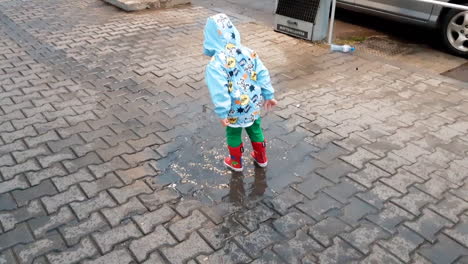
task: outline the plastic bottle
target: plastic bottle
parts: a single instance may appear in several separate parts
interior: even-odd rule
[[[336,45],[332,44],[331,46],[331,50],[333,51],[337,51],[345,53],[347,53],[355,51],[355,48],[351,46],[347,45]]]

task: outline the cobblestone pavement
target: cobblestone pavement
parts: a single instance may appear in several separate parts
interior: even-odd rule
[[[247,162],[247,172],[231,174],[223,168],[219,159],[224,155],[223,132],[216,122],[203,80],[203,72],[207,59],[201,55],[202,26],[212,11],[197,7],[138,13],[123,13],[96,0],[69,1],[63,0],[0,0],[0,263],[254,263],[468,263],[468,86],[447,79],[345,54],[330,54],[322,48],[275,33],[260,25],[235,18],[247,45],[257,50],[271,70],[280,103],[278,110],[267,114],[264,120],[269,143],[270,167],[264,171]]]

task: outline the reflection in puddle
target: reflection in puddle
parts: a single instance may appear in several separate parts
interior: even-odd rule
[[[251,201],[256,200],[260,198],[264,195],[267,188],[266,172],[266,168],[255,166],[254,171],[254,180],[251,187],[248,191],[250,192],[248,196],[249,200],[246,200],[246,193],[244,181],[244,176],[243,172],[239,172],[231,171],[231,180],[229,186],[229,201],[239,206],[244,205],[246,201]]]
[[[248,202],[257,200],[275,195],[291,184],[301,182],[309,174],[323,164],[310,156],[317,148],[302,140],[306,135],[297,131],[288,131],[279,124],[266,124],[267,136],[272,135],[267,146],[270,163],[266,169],[255,166],[249,154],[251,150],[248,138],[244,134],[244,142],[246,146],[244,157],[244,171],[240,173],[235,173],[227,169],[222,161],[224,157],[228,152],[226,147],[223,129],[208,125],[202,121],[197,123],[200,128],[195,131],[188,136],[182,136],[165,146],[169,154],[164,158],[157,161],[157,166],[160,172],[154,179],[156,186],[170,186],[186,197],[190,197],[209,204],[216,204],[220,202],[229,202],[238,205],[244,205]]]

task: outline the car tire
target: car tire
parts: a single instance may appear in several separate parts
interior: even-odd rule
[[[468,57],[468,11],[463,11],[454,9],[450,9],[447,13],[443,18],[441,26],[441,30],[443,42],[447,49],[452,53],[456,55],[464,57]],[[462,5],[468,5],[467,3]]]

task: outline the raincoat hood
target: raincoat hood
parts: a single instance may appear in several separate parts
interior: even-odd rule
[[[238,31],[228,17],[224,14],[218,14],[208,18],[205,26],[204,33],[204,54],[211,57],[215,55],[219,51],[224,50],[228,44],[233,44],[236,46],[240,46],[241,42],[240,35]]]

